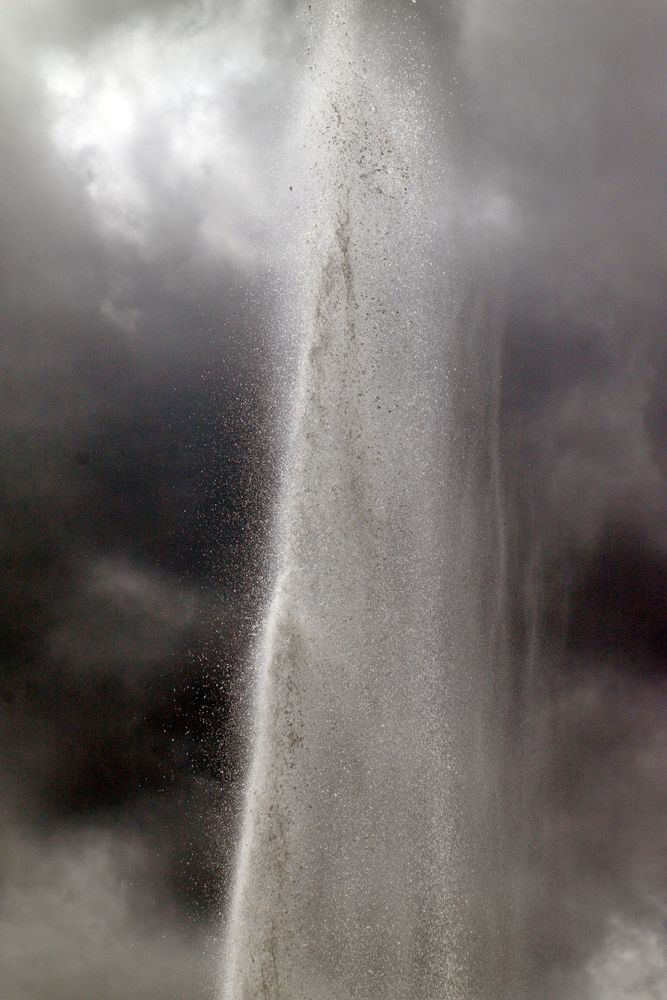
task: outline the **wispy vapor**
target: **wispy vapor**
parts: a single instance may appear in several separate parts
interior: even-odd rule
[[[667,118],[667,71],[662,53],[667,33],[665,5],[648,0],[635,5],[473,0],[462,7],[459,55],[469,100],[468,133],[476,188],[494,191],[506,207],[504,219],[487,220],[486,237],[508,277],[508,319],[504,338],[502,432],[508,517],[518,563],[512,582],[517,617],[514,655],[521,671],[538,644],[542,665],[539,699],[544,718],[533,724],[531,752],[541,776],[540,791],[529,800],[533,837],[529,879],[536,879],[535,904],[528,917],[536,988],[556,997],[662,997],[666,988],[663,955],[667,891],[659,862],[664,845],[664,687],[667,478],[664,327],[667,305],[662,277],[667,245],[659,207],[666,199],[664,123]]]

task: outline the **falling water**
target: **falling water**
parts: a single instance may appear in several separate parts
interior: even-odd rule
[[[494,758],[488,734],[493,691],[491,657],[498,643],[496,586],[485,568],[498,556],[484,501],[493,464],[485,442],[493,407],[473,406],[472,431],[464,429],[458,410],[474,398],[474,358],[482,320],[465,287],[454,233],[446,227],[454,189],[441,152],[431,147],[427,87],[402,32],[403,18],[361,21],[358,4],[344,0],[313,14],[308,92],[297,129],[302,170],[293,176],[296,252],[285,310],[302,344],[276,525],[275,580],[258,650],[254,742],[225,947],[222,996],[227,1000],[434,1000],[493,995],[501,976],[496,936],[492,843]]]

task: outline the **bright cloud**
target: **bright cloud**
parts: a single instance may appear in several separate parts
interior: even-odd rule
[[[261,147],[252,128],[253,117],[262,118],[276,65],[276,38],[269,38],[266,6],[258,0],[251,0],[234,8],[201,13],[184,24],[182,12],[158,23],[146,20],[126,22],[82,53],[52,50],[44,55],[42,68],[52,119],[52,139],[58,151],[76,169],[102,226],[110,233],[147,249],[161,243],[166,225],[202,244],[206,252],[242,262],[254,258],[270,203],[269,182],[261,161]]]

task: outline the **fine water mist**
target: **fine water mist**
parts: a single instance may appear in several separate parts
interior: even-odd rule
[[[429,78],[417,40],[424,31],[415,14],[363,21],[358,3],[341,2],[309,15],[309,71],[292,138],[299,162],[289,179],[294,216],[288,232],[292,257],[281,322],[296,331],[299,357],[276,516],[273,587],[256,651],[256,714],[244,813],[225,943],[222,996],[227,1000],[317,1000],[497,997],[512,983],[518,988],[521,958],[515,931],[516,885],[502,868],[511,853],[499,822],[501,796],[507,809],[505,718],[503,544],[497,445],[495,330],[488,308],[467,279],[465,239],[456,221],[456,172],[451,158],[428,137],[449,128],[447,121],[429,122]]]

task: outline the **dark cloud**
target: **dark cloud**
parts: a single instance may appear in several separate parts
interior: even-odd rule
[[[185,4],[27,4],[3,16],[1,236],[0,504],[3,510],[0,645],[0,691],[3,851],[0,891],[3,990],[8,998],[204,996],[211,989],[206,944],[217,925],[231,841],[229,833],[239,781],[238,725],[244,717],[240,664],[255,606],[247,576],[257,574],[273,448],[269,408],[257,388],[266,363],[264,301],[249,290],[265,267],[259,260],[262,226],[251,222],[254,194],[249,186],[240,211],[225,218],[224,202],[241,204],[215,172],[220,135],[192,166],[185,152],[168,154],[180,102],[188,103],[186,26],[204,63],[199,82],[215,64],[220,10]],[[123,118],[123,72],[131,87],[149,88],[150,74],[122,54],[134,41],[158,66],[160,44],[181,58],[172,92],[161,78],[152,117],[142,100],[121,163],[104,142]],[[211,119],[237,141],[243,126],[243,106],[234,121]],[[212,93],[196,107],[204,113],[214,109],[221,80],[213,74]],[[246,84],[231,65],[226,83],[235,96]],[[206,207],[222,202],[213,225]],[[111,98],[104,90],[107,70],[112,78]]]
[[[664,599],[667,592],[667,557],[663,551],[648,544],[644,536],[637,537],[627,526],[610,526],[596,547],[581,560],[579,573],[573,584],[572,610],[570,620],[569,645],[577,652],[586,651],[596,656],[616,657],[622,655],[629,669],[647,673],[663,671],[667,652],[667,635],[664,611]]]

